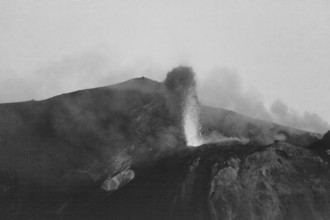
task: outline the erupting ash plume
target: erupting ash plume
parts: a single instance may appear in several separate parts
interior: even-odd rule
[[[170,99],[170,103],[175,110],[177,116],[181,123],[185,137],[187,145],[194,147],[209,143],[217,143],[229,141],[238,141],[242,143],[246,143],[246,141],[237,138],[225,137],[221,134],[215,131],[211,133],[204,137],[201,132],[202,126],[200,121],[201,109],[200,103],[197,96],[196,90],[196,86],[195,75],[191,68],[187,67],[180,66],[180,67],[175,68],[167,74],[164,84],[169,91],[171,95]]]
[[[203,144],[203,140],[201,134],[201,127],[199,118],[200,112],[199,108],[199,104],[196,93],[196,83],[194,77],[194,73],[191,68],[187,67],[180,66],[180,67],[175,68],[167,74],[167,77],[164,83],[165,85],[172,95],[171,99],[173,104],[179,113],[178,117],[181,121],[185,136],[187,145],[192,146],[197,146]]]
[[[188,147],[189,146],[198,146],[204,144],[204,142],[201,134],[200,115],[200,109],[195,90],[192,88],[190,88],[186,97],[185,105],[183,113],[183,126],[186,139]]]

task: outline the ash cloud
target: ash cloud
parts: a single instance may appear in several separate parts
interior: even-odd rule
[[[180,66],[173,69],[167,74],[166,78],[163,83],[165,87],[169,92],[164,94],[167,96],[167,103],[170,109],[172,115],[173,115],[179,120],[181,121],[184,110],[185,102],[188,94],[192,91],[195,95],[196,93],[195,91],[196,87],[195,74],[191,68],[186,66]]]
[[[195,77],[195,73],[193,71],[191,67],[184,66],[180,66],[178,67],[173,69],[168,73],[164,83],[167,89],[176,95],[183,101],[184,100],[186,95],[190,92],[191,89],[195,90],[196,84],[196,82],[194,78]]]
[[[210,106],[218,107],[236,111],[242,114],[255,118],[268,121],[272,121],[283,125],[308,131],[323,133],[330,129],[330,125],[316,113],[305,112],[302,116],[296,111],[288,107],[284,102],[279,99],[273,102],[269,110],[265,105],[261,94],[257,91],[252,89],[246,90],[244,89],[242,80],[235,71],[228,69],[219,69],[211,72],[211,74],[205,77],[201,77],[198,90],[199,98],[203,104]]]

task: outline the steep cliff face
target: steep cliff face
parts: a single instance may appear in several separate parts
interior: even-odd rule
[[[201,146],[197,148],[187,148],[178,114],[180,105],[164,84],[144,78],[137,78],[117,85],[74,92],[51,98],[47,100],[5,104],[0,104],[0,217],[4,219],[142,219],[296,219],[325,219],[329,218],[328,207],[329,178],[327,160],[316,149],[327,149],[322,141],[316,143],[316,147],[304,148],[318,140],[318,135],[248,118],[226,110],[203,107],[203,134],[218,133],[227,136],[248,139],[248,144],[244,145],[236,141]]]

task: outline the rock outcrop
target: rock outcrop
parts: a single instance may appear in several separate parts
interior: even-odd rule
[[[110,177],[107,178],[103,183],[101,187],[101,189],[105,191],[110,193],[117,190],[128,183],[129,182],[134,179],[135,175],[134,171],[132,170],[125,170],[114,176]]]

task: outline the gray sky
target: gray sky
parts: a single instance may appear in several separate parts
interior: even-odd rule
[[[115,1],[105,0],[91,1],[65,0],[0,0],[0,102],[8,102],[44,98],[73,90],[110,84],[133,77],[143,75],[163,80],[167,71],[179,64],[192,65],[201,83],[204,87],[208,80],[221,75],[224,71],[214,71],[223,68],[229,69],[240,81],[241,93],[251,94],[251,91],[268,111],[280,112],[277,107],[284,103],[289,106],[286,113],[303,115],[316,113],[326,121],[330,123],[330,101],[328,97],[330,90],[330,1],[324,0],[175,0],[143,0],[135,1],[121,0]]]

